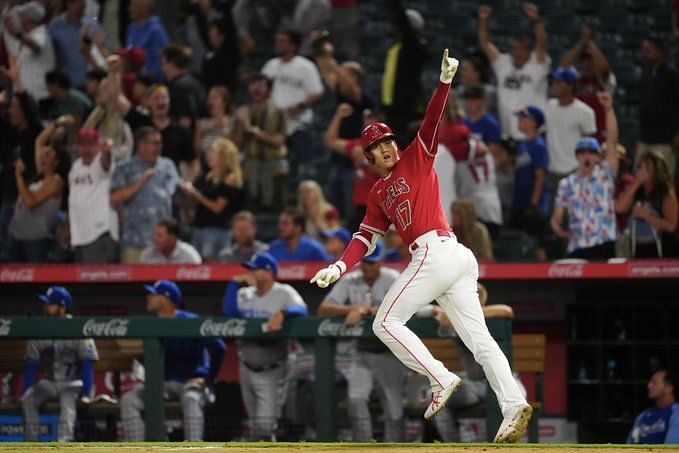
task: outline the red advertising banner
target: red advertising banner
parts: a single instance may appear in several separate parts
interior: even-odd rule
[[[237,264],[219,265],[80,265],[74,264],[52,265],[27,265],[11,264],[0,266],[0,283],[95,283],[118,282],[148,282],[160,279],[167,279],[177,281],[229,281],[236,275],[247,271]],[[667,279],[679,277],[679,260],[637,260],[612,264],[608,263],[575,263],[565,262],[543,263],[495,263],[483,262],[479,264],[480,280],[534,280],[567,279]],[[283,281],[303,281],[311,279],[317,270],[327,265],[327,263],[304,262],[281,264],[278,278]],[[397,263],[387,265],[401,271],[406,264]]]

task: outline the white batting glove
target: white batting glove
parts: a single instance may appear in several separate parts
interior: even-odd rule
[[[337,281],[340,277],[346,270],[346,264],[342,261],[338,261],[331,265],[326,268],[319,270],[316,274],[310,281],[311,284],[315,283],[321,288],[326,288],[331,284]]]
[[[449,51],[448,49],[445,49],[443,55],[441,67],[441,71],[440,80],[443,83],[450,84],[458,68],[459,63],[457,59],[448,57]]]

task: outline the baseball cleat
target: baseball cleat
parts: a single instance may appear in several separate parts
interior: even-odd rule
[[[509,417],[505,417],[495,437],[494,442],[497,443],[515,443],[524,437],[527,427],[532,415],[533,409],[529,404],[523,404],[516,407],[515,412]]]
[[[432,393],[431,401],[424,414],[424,418],[429,421],[433,420],[445,407],[451,397],[459,388],[462,382],[462,381],[459,377],[455,375],[451,384],[442,390]]]

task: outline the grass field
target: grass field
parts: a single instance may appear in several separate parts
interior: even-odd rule
[[[73,443],[66,444],[50,443],[14,443],[0,444],[0,452],[23,453],[49,452],[58,453],[163,453],[167,452],[178,453],[275,453],[279,452],[304,453],[354,453],[363,452],[386,453],[436,453],[453,452],[476,453],[499,453],[503,452],[514,453],[526,452],[531,453],[545,452],[566,453],[584,453],[591,452],[602,453],[617,452],[630,453],[641,452],[650,453],[654,452],[665,453],[671,451],[679,451],[679,446],[664,446],[640,447],[621,445],[576,445],[524,444],[505,445],[487,444],[376,444],[330,443],[263,443],[87,443],[83,444]]]

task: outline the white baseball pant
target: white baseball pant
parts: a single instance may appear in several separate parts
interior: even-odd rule
[[[65,442],[74,440],[74,431],[76,416],[76,401],[82,388],[82,383],[78,384],[70,381],[64,382],[58,382],[42,379],[35,384],[22,398],[22,406],[24,414],[25,432],[24,441],[39,441],[40,431],[39,409],[42,404],[51,399],[59,399],[60,411],[58,434],[58,442]]]
[[[410,247],[412,257],[411,262],[388,292],[380,306],[373,324],[373,331],[407,367],[428,377],[433,391],[439,391],[452,383],[454,375],[439,361],[435,359],[420,339],[404,324],[421,308],[435,299],[450,319],[456,331],[475,359],[483,368],[486,376],[497,397],[504,417],[510,415],[510,408],[526,403],[513,377],[507,359],[489,332],[485,322],[477,291],[478,265],[474,256],[470,250],[458,243],[454,235],[440,237],[437,231],[430,231],[416,239]]]
[[[351,421],[353,438],[353,442],[370,442],[373,436],[372,421],[368,405],[370,395],[373,389],[373,384],[377,383],[377,391],[384,414],[384,442],[403,442],[403,428],[402,421],[404,409],[403,402],[407,369],[389,352],[374,353],[365,351],[358,351],[347,372],[349,413]]]
[[[204,407],[206,399],[205,391],[194,387],[186,387],[184,383],[176,381],[168,381],[164,383],[165,400],[177,399],[181,401],[184,430],[184,440],[189,441],[199,441],[203,440],[204,424]],[[126,441],[145,441],[145,425],[141,415],[144,410],[144,385],[140,384],[121,396],[120,403],[121,418]]]

